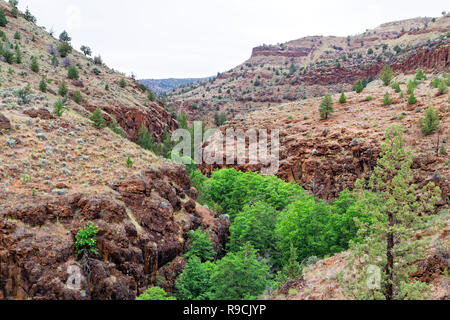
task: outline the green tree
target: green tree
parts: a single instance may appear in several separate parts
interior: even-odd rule
[[[391,86],[392,89],[394,89],[396,93],[400,93],[401,91],[400,84],[396,81],[397,82],[393,82]]]
[[[242,247],[238,252],[230,252],[224,258],[217,262],[217,266],[213,272],[211,277],[212,287],[212,299],[217,300],[251,300],[256,299],[258,295],[262,294],[268,285],[269,269],[264,259],[259,259],[255,249],[250,245]]]
[[[419,81],[423,80],[427,80],[427,78],[425,74],[423,73],[422,69],[419,69],[415,77],[416,80]]]
[[[68,70],[68,78],[74,80],[78,80],[79,78],[79,72],[75,66],[71,66]]]
[[[262,201],[258,201],[255,203],[244,207],[236,216],[230,228],[230,241],[229,246],[230,250],[235,252],[240,250],[246,243],[250,243],[257,250],[260,255],[264,256],[266,252],[270,254],[275,252],[275,240],[274,236],[276,217],[276,210],[270,205]]]
[[[36,23],[36,19],[31,13],[28,8],[27,6],[25,13],[24,14],[24,18],[28,21],[34,23]]]
[[[357,93],[361,93],[364,89],[364,88],[363,84],[361,80],[358,80],[358,81],[355,86],[354,89]]]
[[[62,115],[66,110],[62,101],[60,100],[59,100],[55,102],[54,105],[53,113],[59,117],[62,116]]]
[[[133,162],[129,156],[126,161],[126,164],[127,168],[131,169],[133,166]]]
[[[154,141],[153,137],[149,132],[143,122],[138,132],[138,137],[137,141],[138,145],[147,150],[149,150],[155,152],[156,148],[156,145]]]
[[[425,257],[426,245],[425,240],[413,240],[415,233],[423,228],[423,222],[428,214],[434,211],[434,207],[440,196],[440,190],[430,183],[421,190],[422,197],[417,201],[418,191],[413,183],[413,176],[411,167],[413,157],[412,153],[404,149],[403,130],[400,126],[393,126],[387,129],[385,141],[381,146],[381,154],[370,180],[368,186],[373,191],[377,201],[369,201],[364,191],[365,183],[362,179],[356,182],[356,189],[360,199],[366,206],[365,214],[372,217],[370,228],[367,223],[359,222],[359,235],[365,240],[353,243],[352,248],[354,254],[350,257],[349,266],[357,270],[356,279],[347,280],[348,293],[357,299],[424,299],[429,291],[429,286],[408,277],[415,269],[413,262]],[[369,288],[365,285],[373,267],[381,271],[380,287],[374,286]]]
[[[106,127],[106,122],[104,118],[103,117],[102,112],[100,109],[96,109],[91,115],[89,118],[93,123],[94,127],[100,130]]]
[[[430,135],[436,132],[439,126],[440,122],[439,116],[439,112],[438,110],[431,107],[430,107],[425,110],[425,117],[419,120],[419,126],[421,130],[424,135]]]
[[[72,52],[72,46],[67,42],[62,42],[58,45],[57,49],[61,57],[64,58],[68,56],[68,54]]]
[[[80,91],[77,90],[73,92],[73,101],[78,104],[81,104],[82,102],[82,96]]]
[[[181,113],[177,116],[177,120],[179,125],[179,128],[184,129],[188,129],[188,123],[186,115],[183,111],[182,113]]]
[[[61,42],[71,43],[69,42],[72,40],[68,33],[65,30],[60,34],[59,39]]]
[[[47,91],[47,82],[44,76],[43,75],[39,84],[39,90],[44,93],[48,92]]]
[[[189,239],[189,251],[184,256],[188,258],[195,256],[199,258],[203,261],[210,261],[214,259],[215,254],[212,243],[209,236],[209,232],[207,230],[203,231],[200,227],[195,231],[191,231],[188,233]]]
[[[90,56],[91,56],[92,52],[91,48],[87,46],[83,45],[84,46],[81,46],[80,50],[85,54],[83,55]]]
[[[448,87],[445,81],[440,81],[437,87],[438,91],[439,94],[442,95],[448,93]]]
[[[156,100],[156,97],[153,91],[151,90],[149,90],[148,95],[148,99],[153,102]]]
[[[18,31],[16,31],[14,35],[14,39],[16,40],[20,40],[21,38],[20,32]]]
[[[121,88],[125,88],[126,86],[126,82],[124,78],[121,78],[119,81],[119,85]]]
[[[172,301],[176,300],[176,298],[168,296],[168,295],[162,288],[158,287],[153,287],[148,289],[135,299],[141,301],[157,301],[172,300]]]
[[[383,82],[384,85],[387,86],[390,84],[393,78],[393,72],[390,66],[389,65],[385,65],[382,70],[381,73],[380,78]]]
[[[417,100],[414,94],[414,92],[413,90],[410,94],[409,98],[408,99],[408,103],[409,105],[413,105],[413,104],[417,103]]]
[[[330,94],[326,94],[321,103],[319,109],[319,111],[321,119],[327,119],[334,111],[333,107],[334,103]]]
[[[343,104],[347,102],[347,99],[345,95],[344,91],[342,91],[339,101],[342,105]]]
[[[392,104],[393,102],[391,98],[390,97],[388,92],[386,92],[386,94],[384,96],[383,100],[383,104],[384,106],[388,106]]]
[[[37,58],[33,57],[31,59],[31,64],[30,68],[33,72],[38,73],[39,73],[40,69],[39,64],[37,60]]]
[[[63,97],[66,97],[68,93],[68,89],[65,82],[63,81],[60,85],[58,89],[58,94]]]
[[[5,13],[3,9],[0,9],[0,27],[4,27],[6,26],[8,22],[6,18]]]
[[[413,93],[415,89],[418,85],[419,84],[417,80],[413,79],[414,80],[410,80],[407,85],[407,93],[409,94]]]
[[[278,273],[277,276],[277,281],[281,284],[283,284],[290,280],[297,280],[302,274],[302,267],[300,263],[298,262],[297,251],[293,244],[291,242],[289,259],[288,261]]]
[[[194,255],[189,258],[187,262],[186,267],[176,283],[177,295],[180,300],[209,300],[211,293],[211,277],[210,270],[202,264],[201,259]]]

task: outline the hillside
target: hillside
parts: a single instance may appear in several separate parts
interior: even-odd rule
[[[182,79],[178,78],[160,79],[142,79],[138,81],[157,94],[165,93],[176,89],[182,86],[187,86],[197,82],[207,81],[211,78],[188,78]]]
[[[238,66],[221,74],[211,83],[200,83],[187,90],[179,89],[169,95],[170,104],[178,111],[185,111],[189,119],[205,119],[212,124],[215,113],[225,113],[229,119],[240,113],[244,113],[282,103],[320,96],[328,92],[336,93],[344,90],[349,92],[356,81],[364,79],[369,82],[377,77],[382,67],[387,63],[397,72],[411,73],[420,68],[433,72],[450,70],[449,51],[450,14],[437,18],[418,18],[388,23],[359,35],[344,37],[334,37],[312,36],[276,45],[264,45],[254,49],[249,60]]]
[[[0,65],[0,299],[59,299],[102,299],[133,299],[154,282],[159,272],[164,273],[163,266],[182,265],[184,261],[176,258],[185,252],[187,232],[203,225],[210,231],[217,251],[222,246],[227,230],[227,220],[216,218],[214,213],[196,203],[197,192],[193,189],[185,169],[141,148],[133,142],[142,124],[156,137],[177,127],[176,121],[166,112],[161,104],[150,101],[145,90],[137,82],[74,50],[64,59],[56,49],[62,43],[20,13],[16,19],[11,6],[1,0],[0,7],[6,13],[7,27],[0,27],[3,58]],[[76,235],[87,226],[92,221],[97,229],[97,254],[81,255],[76,249]],[[100,109],[107,126],[111,125],[113,116],[117,119],[118,127],[97,129],[88,118],[95,109]],[[63,103],[65,112],[61,116],[54,113],[54,103],[59,100]],[[69,64],[77,69],[80,77],[72,80],[67,77]],[[61,82],[67,83],[68,95],[63,97],[59,90]],[[40,90],[42,77],[47,86],[47,90]],[[76,103],[77,90],[82,99]]]

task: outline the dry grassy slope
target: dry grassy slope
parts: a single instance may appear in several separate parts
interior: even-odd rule
[[[19,43],[23,56],[23,64],[9,65],[0,61],[0,215],[0,299],[131,299],[156,282],[157,272],[164,273],[165,264],[173,277],[181,273],[184,260],[179,256],[186,250],[185,241],[188,232],[203,225],[209,230],[217,251],[224,243],[229,221],[215,217],[215,213],[196,203],[197,192],[193,189],[185,168],[158,157],[108,129],[96,130],[87,117],[93,109],[100,108],[114,114],[131,139],[143,122],[157,136],[166,127],[176,127],[176,123],[158,104],[150,102],[134,80],[126,78],[127,86],[121,89],[117,83],[123,76],[104,66],[93,66],[91,61],[75,50],[70,56],[72,63],[80,67],[80,81],[84,85],[67,80],[67,70],[61,66],[54,68],[50,62],[49,45],[59,43],[42,29],[20,18],[16,19],[8,15],[8,26],[2,29],[12,43]],[[81,262],[75,251],[75,235],[89,221],[93,221],[99,231],[96,237],[99,254]],[[58,84],[66,80],[70,92],[81,90],[84,104],[77,105],[69,99],[66,104],[67,110],[60,118],[52,115]],[[29,104],[19,105],[16,93],[28,83],[32,88]],[[73,266],[81,270],[81,287],[73,288],[67,282]],[[51,80],[48,93],[42,93],[37,90],[42,75]],[[41,71],[37,75],[30,70],[31,56],[37,56]],[[161,285],[167,290],[173,290],[174,281],[164,278]],[[101,70],[101,75],[95,76],[91,71],[95,67]],[[21,40],[12,40],[17,29],[21,35]],[[9,12],[9,6],[2,1],[0,7]],[[126,164],[128,157],[134,162],[130,169]],[[104,90],[107,83],[110,91]],[[31,41],[34,34],[36,42]]]
[[[23,63],[10,65],[1,62],[0,82],[3,88],[12,89],[24,87],[29,82],[34,92],[38,92],[39,84],[42,76],[51,81],[48,87],[48,93],[44,94],[40,93],[44,98],[40,101],[36,101],[35,107],[52,105],[57,98],[58,87],[64,80],[68,87],[70,97],[76,89],[81,92],[83,100],[82,104],[83,108],[69,101],[67,106],[75,109],[86,116],[95,109],[101,109],[114,116],[130,138],[135,139],[141,123],[145,124],[155,137],[160,137],[165,127],[170,131],[176,128],[176,122],[164,109],[161,104],[149,101],[146,93],[139,87],[139,83],[104,65],[94,65],[93,60],[85,56],[74,48],[73,52],[69,56],[71,63],[79,69],[80,77],[79,81],[73,81],[67,78],[67,70],[63,64],[63,59],[58,56],[59,64],[56,68],[51,63],[50,46],[57,48],[59,41],[53,37],[41,27],[27,21],[23,17],[15,18],[11,16],[10,11],[11,7],[4,1],[0,1],[0,8],[4,9],[7,15],[8,23],[6,27],[0,29],[5,32],[8,39],[14,46],[18,44],[23,56]],[[40,66],[40,70],[38,74],[30,70],[31,57],[36,57]],[[126,87],[122,88],[118,85],[121,79],[126,80]],[[18,30],[22,38],[16,41],[13,36]],[[102,73],[97,76],[93,73],[95,67]],[[109,122],[110,118],[105,112],[104,116]],[[104,89],[107,84],[110,90]],[[32,41],[33,35],[36,41]],[[12,74],[8,72],[11,68]]]
[[[332,96],[335,102],[333,115],[327,120],[321,121],[318,110],[322,98],[308,99],[293,103],[287,103],[238,116],[223,127],[269,129],[280,129],[281,148],[280,153],[280,169],[277,176],[285,180],[298,182],[317,196],[331,200],[338,196],[343,189],[352,187],[357,178],[370,175],[372,169],[376,163],[380,143],[383,139],[386,127],[399,123],[406,129],[405,136],[406,145],[415,153],[416,182],[421,183],[430,179],[436,171],[442,179],[439,184],[443,190],[443,203],[445,203],[450,190],[450,160],[448,153],[436,156],[437,133],[426,137],[421,132],[418,122],[427,107],[431,106],[439,110],[441,125],[440,141],[446,141],[445,147],[449,151],[450,127],[449,116],[450,108],[449,95],[438,95],[437,89],[431,88],[430,79],[421,83],[415,91],[415,95],[418,101],[415,105],[409,106],[406,98],[400,99],[400,95],[394,92],[393,88],[383,86],[379,80],[373,82],[360,94],[346,91],[347,103],[343,104],[338,103],[340,94]],[[400,75],[395,78],[400,84],[402,91],[406,93],[406,84],[414,75]],[[383,106],[382,99],[387,91],[394,102],[391,106]],[[237,168],[243,170],[259,170],[260,166],[242,165]],[[207,174],[218,167],[203,166],[202,170]],[[372,96],[373,101],[365,101],[366,96]]]
[[[235,114],[242,113],[280,103],[297,100],[305,96],[310,97],[322,95],[328,91],[337,92],[350,89],[356,79],[374,77],[378,72],[379,65],[398,62],[402,59],[407,59],[416,52],[415,46],[427,45],[429,40],[437,39],[450,30],[450,14],[432,22],[432,18],[419,18],[387,23],[361,34],[347,38],[314,36],[292,41],[282,44],[255,48],[250,59],[244,63],[220,75],[211,83],[178,89],[170,98],[173,107],[186,112],[191,119],[205,118],[210,121],[215,111],[226,112],[230,118]],[[292,76],[288,73],[292,62],[299,68]],[[397,55],[394,50],[397,44],[405,51]],[[443,46],[449,40],[438,40],[438,46]],[[375,50],[373,55],[367,53],[369,48]],[[260,86],[253,86],[256,80],[260,82]],[[191,104],[196,104],[198,108],[192,109]],[[382,45],[387,45],[388,49],[384,51]],[[393,54],[389,58],[385,53]],[[382,61],[376,60],[380,56]]]

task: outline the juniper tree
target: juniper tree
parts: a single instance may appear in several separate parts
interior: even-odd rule
[[[106,122],[102,115],[102,114],[101,110],[97,109],[96,109],[89,118],[93,123],[94,127],[100,130],[106,127]]]
[[[415,271],[414,262],[425,257],[426,247],[425,237],[420,240],[414,239],[414,235],[425,227],[425,223],[440,197],[440,189],[431,182],[420,190],[421,197],[418,199],[416,195],[419,191],[413,183],[412,162],[413,157],[412,153],[404,148],[403,129],[399,126],[393,126],[387,129],[384,143],[382,143],[380,157],[367,185],[372,192],[364,191],[365,183],[362,179],[356,182],[356,194],[361,204],[365,206],[365,212],[372,219],[368,222],[357,221],[360,228],[357,234],[364,240],[360,242],[353,242],[351,247],[353,251],[348,266],[356,272],[356,278],[346,279],[347,293],[357,299],[423,299],[429,292],[429,285],[410,278],[410,274]],[[379,285],[368,286],[371,273],[376,270],[380,271]]]
[[[5,27],[6,26],[8,22],[6,18],[4,10],[1,9],[0,12],[0,25],[1,27]]]
[[[361,93],[364,89],[364,86],[361,80],[358,80],[358,81],[355,86],[354,89],[357,93]]]
[[[434,133],[438,129],[440,121],[439,116],[439,112],[438,110],[431,107],[425,110],[425,116],[424,118],[419,120],[419,126],[421,130],[424,135],[430,135]]]
[[[66,97],[68,93],[68,90],[65,82],[63,81],[60,85],[58,89],[58,94],[63,97]]]
[[[342,91],[339,101],[342,105],[343,104],[347,102],[347,99],[345,95],[344,91]]]
[[[388,106],[392,104],[393,102],[391,98],[390,97],[388,92],[386,92],[386,94],[384,96],[383,100],[383,104],[384,106]]]
[[[381,73],[380,78],[383,82],[384,85],[387,86],[390,84],[393,78],[393,72],[390,66],[389,65],[385,65],[382,70]]]
[[[414,92],[413,90],[410,94],[409,98],[408,99],[408,103],[409,105],[413,105],[413,104],[417,103],[417,100],[414,94]]]
[[[90,47],[84,45],[82,46],[81,46],[80,50],[85,54],[83,55],[90,56],[91,56],[92,52],[92,49],[91,51]]]
[[[39,90],[44,93],[47,92],[47,81],[46,81],[44,76],[43,75],[39,84]]]
[[[319,110],[320,115],[321,119],[327,119],[330,114],[334,112],[334,111],[333,107],[334,103],[330,94],[326,94],[320,105]]]

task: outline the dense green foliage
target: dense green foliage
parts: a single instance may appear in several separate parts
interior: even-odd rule
[[[97,254],[98,252],[96,248],[96,242],[97,244],[96,235],[99,232],[96,226],[90,221],[85,229],[81,228],[75,237],[76,241],[75,242],[75,249],[78,255],[88,253],[92,253]]]
[[[339,101],[339,103],[343,104],[347,102],[347,99],[345,95],[344,91],[342,91]]]
[[[387,86],[391,83],[392,80],[394,75],[392,70],[390,66],[389,65],[385,65],[382,70],[381,73],[380,78],[383,82],[384,85]]]
[[[208,231],[204,231],[200,228],[195,231],[191,231],[189,234],[189,249],[188,253],[184,256],[189,257],[195,256],[199,258],[203,262],[210,261],[214,258],[215,254],[210,240]]]
[[[162,288],[158,287],[153,287],[148,289],[135,299],[141,301],[156,301],[173,300],[177,300],[173,297],[171,297],[167,295],[167,294]]]
[[[388,92],[386,92],[386,94],[384,96],[383,100],[383,104],[384,106],[388,106],[392,104],[393,102],[391,98],[390,97]]]

